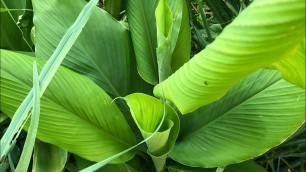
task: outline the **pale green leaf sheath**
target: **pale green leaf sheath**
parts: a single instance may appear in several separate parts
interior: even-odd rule
[[[165,118],[163,123],[159,131],[149,140],[146,143],[148,147],[148,152],[152,158],[157,171],[162,171],[164,167],[167,155],[172,149],[178,135],[179,129],[179,119],[175,111],[168,105],[153,97],[144,94],[138,93],[129,95],[124,98],[129,106],[134,120],[140,130],[142,134],[145,139],[151,136],[160,123],[163,117],[164,112],[165,114]]]
[[[152,84],[157,84],[159,81],[159,76],[157,54],[162,54],[158,56],[164,56],[165,53],[168,56],[167,61],[168,61],[165,65],[167,68],[167,76],[188,61],[190,56],[190,44],[191,40],[190,35],[189,21],[186,1],[182,0],[176,1],[171,1],[141,0],[143,1],[135,0],[129,0],[127,3],[127,10],[128,20],[137,60],[137,66],[140,76],[146,81]],[[166,32],[173,32],[173,36],[167,40],[167,44],[161,43],[157,44],[157,37],[164,37],[162,31],[165,29],[160,27],[160,32],[158,28],[157,23],[162,23],[168,25]],[[169,15],[164,16],[164,12],[163,7],[167,7]],[[172,23],[173,20],[175,27],[170,28]],[[161,9],[156,9],[158,2]],[[170,49],[170,40],[172,42],[172,46]],[[159,16],[156,21],[156,15]],[[157,47],[160,50],[156,50]]]
[[[119,110],[112,100],[102,89],[89,79],[64,67],[60,67],[41,99],[41,111],[37,137],[42,141],[56,145],[68,151],[92,161],[99,161],[105,159],[134,145],[135,141],[130,128]],[[25,54],[1,50],[1,110],[11,117],[28,93],[32,86],[32,64],[35,59]],[[133,156],[134,152],[128,152],[119,158],[113,161],[118,163],[125,162]],[[41,59],[37,61],[39,72],[46,60]],[[29,128],[27,123],[25,129]]]
[[[161,82],[167,78],[176,70],[186,62],[189,60],[190,48],[189,44],[187,45],[185,44],[190,42],[190,31],[189,27],[187,11],[186,6],[186,1],[183,0],[175,1],[160,0],[155,12],[156,19],[157,37],[158,46],[156,50],[157,54],[157,58],[159,78],[159,82]],[[185,46],[181,45],[184,44]]]
[[[170,157],[179,162],[188,166],[209,167],[223,167],[227,165],[244,161],[260,155],[267,151],[271,148],[278,145],[284,141],[298,129],[305,122],[305,90],[291,84],[281,79],[281,75],[277,71],[259,70],[242,81],[232,89],[221,99],[211,104],[204,106],[190,114],[181,117],[181,131],[173,150],[169,153]]]
[[[183,0],[176,1],[170,0],[168,0],[168,3],[174,17],[174,23],[178,23],[179,21],[180,27],[179,34],[172,54],[171,67],[172,71],[170,72],[173,73],[182,66],[190,59],[191,43],[191,32],[190,28],[188,11],[187,6],[187,1]],[[181,10],[181,5],[178,3],[180,3],[184,4]],[[180,16],[182,17],[180,20]]]
[[[159,97],[164,97],[174,103],[183,114],[193,111],[201,106],[212,102],[220,98],[225,95],[227,91],[243,78],[261,67],[267,66],[286,57],[290,56],[295,52],[303,38],[305,26],[304,0],[272,0],[268,1],[264,0],[256,0],[246,9],[229,25],[225,28],[223,32],[216,40],[197,55],[166,80],[154,88],[154,94]]]
[[[171,10],[167,2],[167,0],[160,0],[156,9],[155,14],[156,18],[157,38],[158,46],[156,50],[157,55],[158,73],[159,79],[159,83],[166,79],[166,78],[170,76],[171,72],[171,66],[172,52],[174,49],[175,44],[172,44],[176,42],[179,31],[179,25],[174,26],[173,20],[172,22],[173,16]],[[182,7],[182,3],[178,3],[177,5],[181,7]],[[179,17],[181,20],[182,13],[180,13]],[[176,33],[173,32],[173,29],[175,29]],[[174,37],[173,41],[172,42],[172,37]],[[182,8],[179,9],[182,11]],[[181,21],[180,19],[179,22]]]

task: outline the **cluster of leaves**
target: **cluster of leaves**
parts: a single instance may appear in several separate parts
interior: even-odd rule
[[[46,2],[35,0],[20,0],[14,4],[10,1],[1,1],[1,49],[1,105],[0,126],[6,133],[1,135],[1,168],[14,170],[17,164],[17,172],[20,168],[27,169],[31,155],[33,158],[31,166],[34,172],[44,169],[76,171],[81,170],[92,171],[104,166],[101,171],[223,171],[228,172],[241,170],[266,171],[261,167],[249,160],[280,144],[297,130],[305,122],[305,64],[304,45],[305,17],[302,6],[306,4],[301,0],[279,2],[275,0],[268,2],[258,0],[254,2],[233,0],[226,1],[204,0],[206,1],[136,0],[100,1],[98,5],[102,10],[95,6],[98,0],[93,0],[88,3],[81,1],[63,1],[53,0]],[[299,168],[304,169],[302,158],[306,156],[301,152],[304,145],[302,135],[306,131],[303,127],[288,141],[255,160],[273,171],[278,171],[287,167],[292,170]],[[33,157],[31,154],[34,140],[26,139],[19,166],[18,160],[25,136],[24,132],[19,133],[22,119],[30,118],[23,128],[29,132],[27,136],[35,138],[37,132]],[[11,144],[7,139],[8,133],[20,135],[19,139]],[[286,155],[295,154],[299,158],[286,160]],[[33,105],[32,117],[26,117]],[[39,117],[39,127],[35,126],[35,122]],[[300,145],[297,149],[291,150],[293,145]],[[40,103],[37,99],[37,95],[41,95]],[[41,74],[36,76],[35,68]],[[278,157],[280,163],[274,163]],[[34,13],[33,19],[32,2]]]

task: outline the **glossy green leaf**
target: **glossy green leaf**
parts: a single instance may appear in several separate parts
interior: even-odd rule
[[[130,68],[130,56],[133,55],[130,36],[128,29],[116,20],[109,14],[105,11],[97,7],[96,6],[93,12],[82,32],[64,60],[63,65],[90,78],[108,93],[112,97],[122,96],[126,95],[130,84],[129,82]],[[37,0],[33,0],[34,15],[35,33],[36,56],[39,58],[49,58],[60,40],[66,31],[76,18],[81,10],[86,4],[86,2],[82,0],[64,0],[66,1],[56,0],[45,1]]]
[[[59,172],[63,170],[65,166],[65,164],[67,160],[67,151],[53,145],[46,143],[37,140],[35,144],[33,159],[33,161],[32,172],[42,172],[40,171],[49,172]]]
[[[32,155],[33,150],[37,133],[39,121],[40,111],[40,95],[41,95],[40,91],[40,87],[38,75],[37,66],[36,61],[34,61],[33,66],[33,108],[31,114],[31,120],[28,132],[26,139],[20,159],[16,168],[16,171],[27,171],[27,170],[29,166]]]
[[[223,167],[229,164],[238,163],[252,158],[262,154],[271,148],[278,145],[284,141],[300,127],[305,122],[305,91],[302,89],[283,80],[277,71],[260,70],[245,79],[228,92],[228,94],[218,101],[202,107],[193,113],[181,117],[181,129],[179,137],[173,149],[170,153],[170,157],[183,164],[191,166],[206,167]]]
[[[41,99],[41,110],[39,127],[37,137],[42,141],[56,145],[68,151],[90,160],[95,161],[99,161],[124,150],[134,144],[134,139],[133,134],[121,113],[110,97],[99,87],[89,79],[63,67],[60,67],[54,77]],[[34,59],[24,54],[1,50],[1,110],[12,117],[17,108],[28,93],[31,87],[31,65]],[[123,162],[129,159],[133,156],[133,152],[129,152],[114,161],[118,163]],[[43,59],[37,60],[39,71],[46,60]]]
[[[190,113],[203,105],[208,104],[219,99],[226,94],[229,89],[249,74],[261,67],[267,66],[286,57],[290,57],[296,50],[303,38],[305,27],[305,15],[304,11],[305,1],[303,0],[284,1],[274,0],[267,1],[263,0],[256,0],[250,6],[240,13],[238,17],[230,24],[227,26],[216,40],[202,51],[196,55],[187,63],[169,78],[154,88],[154,94],[158,97],[164,97],[174,103],[183,114]]]
[[[135,52],[136,55],[138,71],[141,77],[147,82],[151,84],[158,84],[158,72],[156,54],[157,43],[156,30],[156,22],[154,13],[159,0],[127,0],[127,12],[128,20]]]
[[[298,49],[293,56],[286,58],[280,61],[273,64],[273,66],[281,72],[284,79],[291,83],[296,85],[300,87],[305,89],[305,44],[302,43]]]
[[[148,152],[152,158],[157,171],[162,171],[164,167],[167,155],[172,149],[178,135],[179,129],[179,120],[177,115],[175,111],[168,105],[167,105],[155,98],[144,94],[139,93],[135,93],[125,97],[126,102],[130,108],[133,118],[145,139],[151,136],[156,129],[159,124],[165,112],[165,119],[161,127],[157,133],[149,140],[146,143],[148,147]]]

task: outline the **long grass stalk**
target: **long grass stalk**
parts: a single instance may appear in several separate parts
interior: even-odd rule
[[[40,92],[37,67],[36,62],[37,61],[34,61],[33,66],[33,107],[30,125],[24,146],[20,159],[16,168],[16,172],[22,171],[26,171],[28,168],[31,158],[35,141],[36,136],[38,128],[40,112]]]

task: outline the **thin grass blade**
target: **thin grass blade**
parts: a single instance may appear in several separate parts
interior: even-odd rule
[[[37,68],[36,61],[34,61],[33,66],[33,107],[31,121],[30,125],[23,150],[18,164],[16,168],[16,171],[26,171],[28,168],[33,150],[34,145],[38,127],[39,123],[40,109],[40,91]]]

